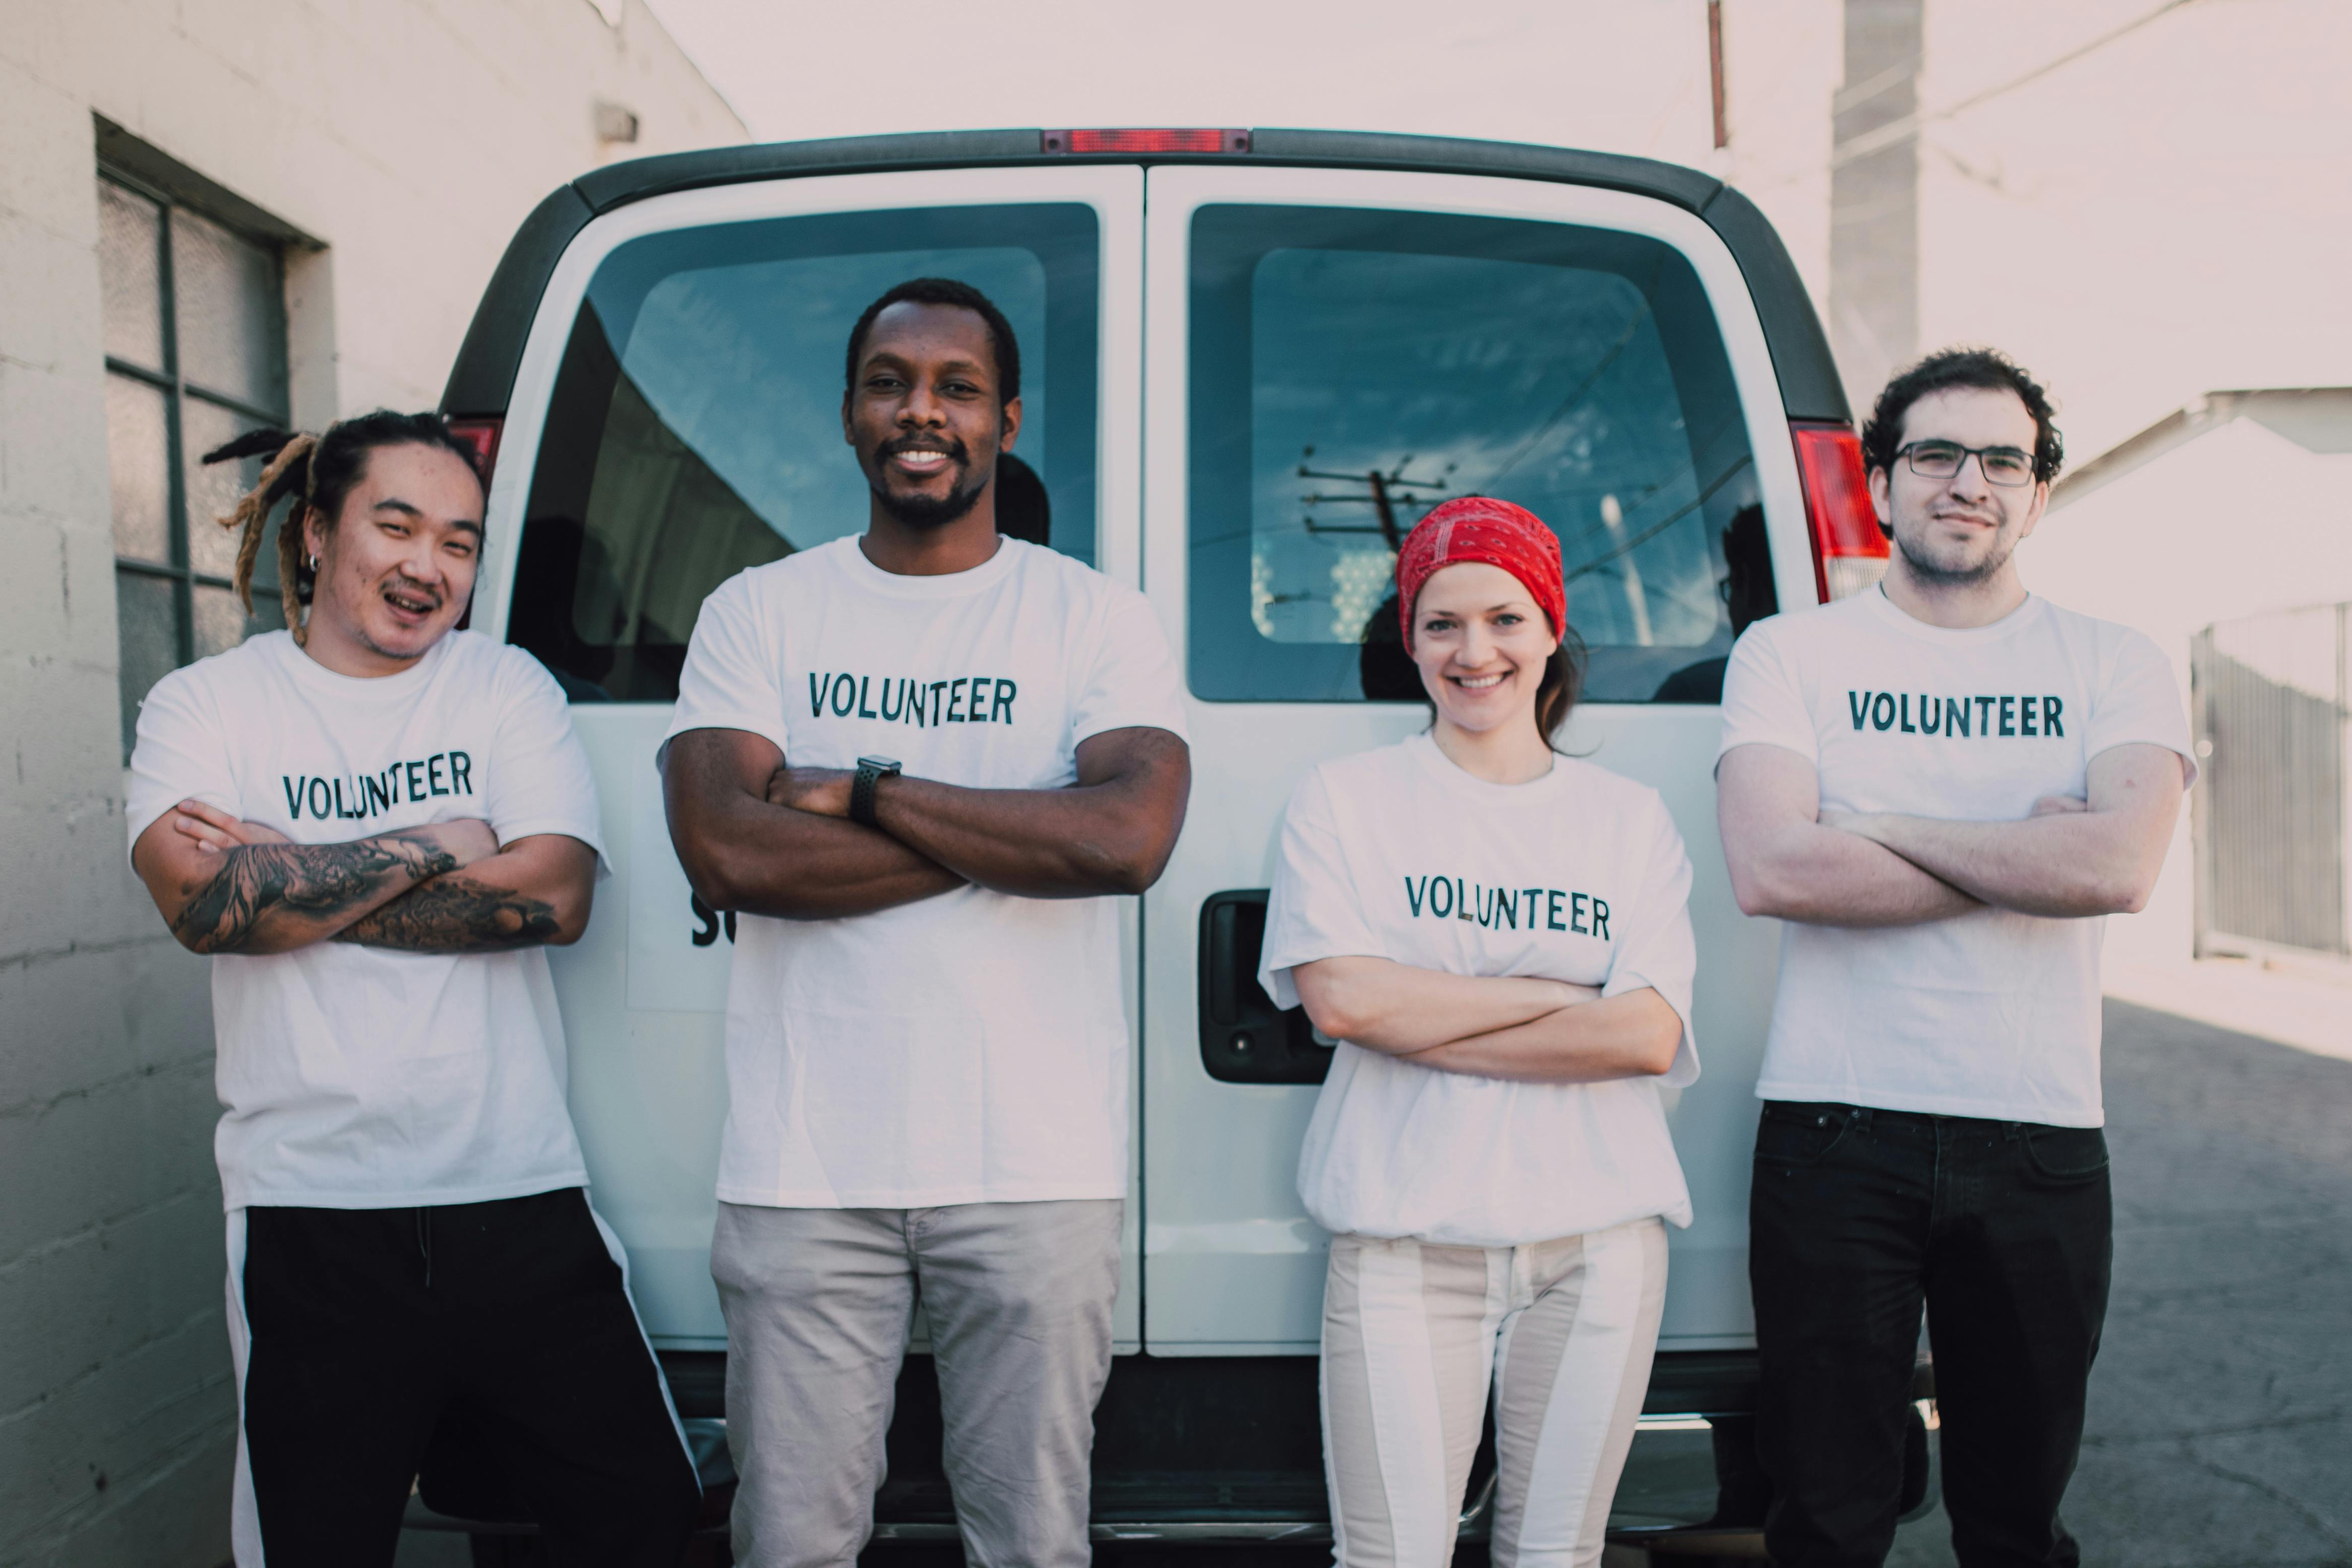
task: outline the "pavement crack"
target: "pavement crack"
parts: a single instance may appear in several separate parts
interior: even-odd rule
[[[2352,1562],[2352,1536],[2348,1536],[2300,1498],[2257,1473],[2240,1470],[2201,1452],[2193,1437],[2183,1444],[2189,1458],[2216,1476],[2251,1487],[2301,1519],[2345,1559]]]

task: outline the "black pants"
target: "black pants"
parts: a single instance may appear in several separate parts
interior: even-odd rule
[[[1775,1563],[1817,1568],[1882,1564],[1895,1532],[1907,1398],[1924,1299],[1935,1358],[1944,1496],[1961,1565],[2076,1565],[2081,1553],[2057,1516],[2080,1447],[2088,1374],[2099,1343],[2111,1270],[2111,1208],[2105,1144],[2101,1131],[1811,1103],[1768,1102],[1759,1127],[1753,1171],[1750,1266],[1761,1367],[1758,1435],[1759,1458],[1774,1486],[1765,1540]]]
[[[540,1521],[551,1563],[672,1568],[698,1510],[699,1488],[623,1284],[579,1188],[489,1203],[385,1210],[255,1207],[246,1210],[244,1307],[251,1338],[244,1393],[244,1430],[267,1568],[362,1568],[391,1563],[411,1487],[436,1426],[453,1417],[479,1431],[530,1517]]]

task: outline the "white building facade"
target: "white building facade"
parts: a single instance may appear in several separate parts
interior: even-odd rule
[[[154,0],[0,0],[0,538],[11,564],[0,587],[0,1564],[214,1565],[225,1561],[235,1405],[223,1318],[220,1194],[211,1156],[213,1043],[205,965],[173,942],[124,860],[122,767],[137,699],[156,675],[274,622],[250,621],[225,586],[232,557],[212,517],[240,478],[194,462],[204,448],[263,422],[310,428],[367,407],[430,408],[484,283],[516,226],[547,191],[601,161],[744,140],[743,125],[637,0],[225,0],[203,6]]]

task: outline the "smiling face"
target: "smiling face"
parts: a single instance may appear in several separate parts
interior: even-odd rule
[[[1021,401],[1001,402],[995,353],[987,323],[979,314],[962,307],[900,301],[881,311],[867,331],[844,405],[844,427],[881,511],[911,530],[934,530],[969,515],[994,479],[997,456],[1013,447],[1021,421]]]
[[[1517,723],[1533,725],[1537,698],[1549,661],[1559,645],[1544,614],[1522,583],[1511,574],[1488,563],[1466,562],[1445,566],[1431,575],[1421,588],[1412,620],[1412,657],[1441,721],[1479,734]]]
[[[305,517],[305,553],[318,559],[307,646],[322,663],[352,674],[386,674],[420,658],[460,619],[471,597],[482,534],[483,490],[471,468],[453,452],[415,443],[373,449],[331,527],[314,511]]]
[[[1872,470],[1868,479],[1881,521],[1890,525],[1896,548],[1912,575],[1927,584],[1960,587],[1988,582],[2009,566],[2015,546],[2032,533],[2047,502],[2048,484],[2038,480],[2012,487],[1990,483],[1979,458],[1967,458],[1950,478],[1936,479],[1916,473],[1906,457],[1897,456],[1891,469]],[[1922,396],[1905,412],[1900,440],[1904,448],[1923,441],[1948,442],[1974,449],[2006,446],[2032,455],[2038,433],[2034,417],[2013,391],[1953,386]]]

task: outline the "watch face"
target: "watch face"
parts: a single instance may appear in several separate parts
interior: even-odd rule
[[[896,772],[901,768],[902,764],[898,760],[867,756],[858,758],[858,766],[863,769],[871,769],[887,772]]]

